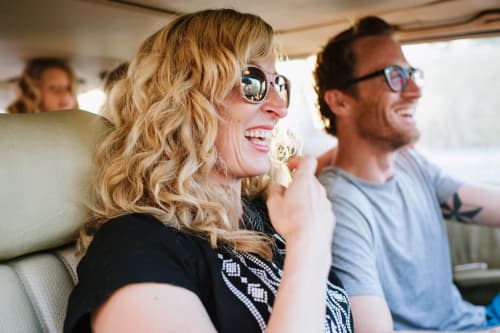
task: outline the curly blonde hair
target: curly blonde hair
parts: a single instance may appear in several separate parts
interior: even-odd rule
[[[112,87],[102,113],[113,125],[112,130],[99,147],[96,156],[98,173],[94,189],[93,218],[81,229],[80,248],[84,250],[101,224],[114,217],[134,212],[151,214],[167,225],[207,239],[213,248],[224,244],[238,251],[252,252],[269,259],[272,254],[270,238],[264,234],[246,229],[231,210],[228,190],[209,181],[209,175],[219,161],[215,145],[219,119],[218,112],[231,90],[239,84],[241,68],[252,61],[276,55],[272,28],[258,16],[240,13],[230,9],[200,11],[179,17],[143,42],[131,63],[128,73]],[[269,182],[269,175],[243,180],[242,196],[251,197],[263,192]]]
[[[77,108],[78,106],[76,94],[77,79],[72,69],[65,60],[57,58],[36,58],[29,60],[18,83],[18,97],[7,108],[8,113],[33,113],[40,112],[41,96],[39,87],[41,82],[43,73],[48,69],[57,68],[62,70],[67,73],[70,81],[70,85],[71,93],[75,101]]]

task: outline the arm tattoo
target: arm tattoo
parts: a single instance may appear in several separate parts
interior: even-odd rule
[[[452,219],[462,223],[478,223],[474,219],[480,212],[483,207],[465,207],[459,197],[458,193],[453,194],[452,202],[451,206],[446,203],[442,203],[441,207],[444,218],[448,219]]]

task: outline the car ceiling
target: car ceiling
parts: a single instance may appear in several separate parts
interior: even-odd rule
[[[24,0],[8,0],[0,2],[0,89],[13,85],[28,58],[40,56],[58,56],[70,60],[83,84],[83,90],[98,86],[100,73],[131,57],[141,41],[179,15],[185,13],[210,8],[231,8],[260,15],[274,27],[285,55],[291,58],[306,56],[317,52],[329,37],[346,28],[357,18],[367,15],[377,15],[396,25],[402,42],[413,42],[464,37],[469,36],[500,35],[500,0],[280,0],[221,0],[217,1],[195,0]]]

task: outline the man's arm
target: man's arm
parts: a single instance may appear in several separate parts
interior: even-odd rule
[[[425,330],[427,331],[396,331],[394,332],[403,333],[424,333],[422,332],[429,333],[463,333],[464,331],[429,331]],[[500,333],[500,327],[494,327],[486,329],[477,331],[466,331],[468,333]]]
[[[452,219],[464,223],[470,223],[479,224],[487,226],[500,227],[500,189],[496,188],[469,184],[463,184],[447,201],[441,205],[444,217],[448,219]]]
[[[354,324],[354,331],[357,333],[385,333],[392,332],[393,326],[392,318],[387,304],[384,298],[380,296],[351,296],[349,299],[350,301]]]
[[[393,323],[389,308],[384,298],[379,296],[350,296],[350,301],[354,324],[354,331],[357,333],[421,333],[460,333],[456,331],[393,331]],[[484,330],[468,331],[468,333],[500,333],[500,327],[493,327]]]

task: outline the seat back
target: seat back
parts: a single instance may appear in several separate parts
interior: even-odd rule
[[[75,266],[77,262],[73,244],[79,228],[88,216],[89,185],[92,172],[92,158],[97,144],[109,128],[103,118],[85,111],[72,110],[47,113],[23,114],[0,114],[0,307],[0,332],[62,332],[68,296],[76,282]]]
[[[454,265],[461,265],[469,263],[480,262],[486,263],[489,269],[500,269],[500,229],[496,228],[492,228],[470,224],[465,224],[453,221],[446,221],[447,225],[452,261]]]
[[[481,304],[485,305],[490,303],[495,295],[500,292],[500,229],[489,228],[477,225],[465,224],[453,221],[446,221],[447,225],[451,257],[454,268],[454,280],[465,299],[475,304]]]

